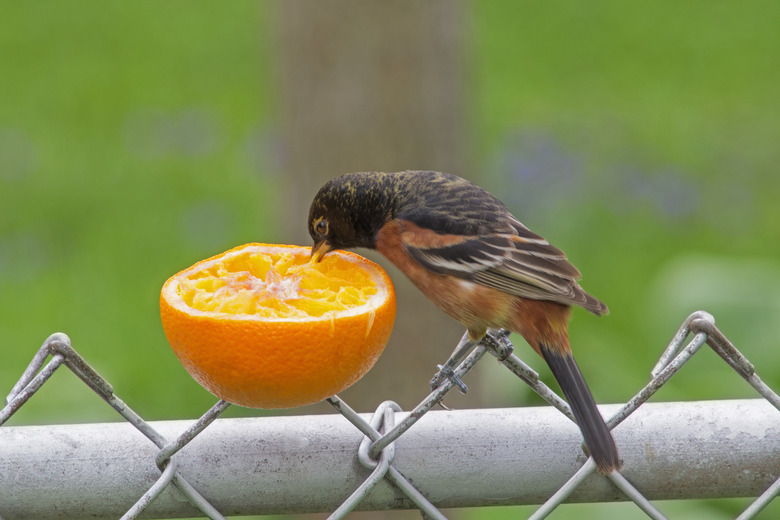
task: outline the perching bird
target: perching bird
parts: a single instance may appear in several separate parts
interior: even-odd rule
[[[608,473],[620,466],[617,448],[570,350],[567,327],[572,305],[580,306],[597,315],[608,313],[606,305],[585,292],[577,282],[581,275],[561,251],[521,224],[497,198],[469,181],[453,175],[429,171],[406,171],[395,173],[356,173],[343,175],[326,183],[315,196],[309,213],[309,231],[313,239],[312,261],[319,261],[329,250],[358,247],[376,249],[407,275],[420,290],[450,316],[466,326],[470,339],[476,343],[489,329],[505,329],[521,334],[535,351],[545,359],[571,408],[591,455],[602,473]]]

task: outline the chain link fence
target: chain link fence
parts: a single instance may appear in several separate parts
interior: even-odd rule
[[[615,437],[624,460],[624,468],[602,477],[580,448],[581,439],[567,404],[539,379],[538,374],[512,353],[513,347],[506,335],[487,336],[454,371],[460,379],[488,352],[555,408],[530,408],[495,410],[431,411],[455,385],[456,377],[443,383],[408,414],[393,402],[383,402],[372,415],[358,414],[336,396],[327,399],[340,416],[215,420],[231,405],[220,400],[196,422],[146,422],[114,393],[113,387],[74,350],[67,335],[56,333],[46,340],[11,391],[0,414],[0,427],[64,365],[114,409],[128,424],[15,427],[0,428],[0,520],[23,518],[117,518],[202,516],[221,520],[225,515],[333,511],[329,518],[338,519],[357,509],[419,508],[424,518],[444,519],[439,508],[526,503],[542,504],[529,518],[544,519],[564,501],[631,501],[651,519],[665,519],[653,499],[740,496],[756,497],[736,519],[753,519],[780,491],[780,397],[760,379],[750,361],[716,328],[713,316],[701,311],[688,316],[660,358],[647,385],[623,406],[601,406]],[[706,344],[759,393],[760,399],[693,403],[645,403]],[[39,489],[47,483],[71,480],[72,487],[42,498]]]

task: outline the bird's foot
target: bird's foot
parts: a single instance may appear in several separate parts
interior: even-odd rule
[[[509,338],[511,331],[505,329],[501,329],[485,336],[485,340],[490,343],[490,349],[494,356],[500,361],[504,361],[513,353],[514,347]]]
[[[434,390],[440,386],[444,381],[448,380],[458,387],[461,393],[466,394],[468,391],[468,387],[459,376],[457,376],[451,367],[445,364],[446,365],[438,365],[439,370],[430,381],[431,390]]]

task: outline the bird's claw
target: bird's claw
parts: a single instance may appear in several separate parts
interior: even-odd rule
[[[430,385],[433,391],[434,390],[439,387],[445,380],[449,380],[456,386],[457,386],[461,393],[465,394],[468,392],[468,388],[461,378],[455,374],[451,367],[444,365],[438,365],[439,370],[431,380]]]
[[[504,361],[513,353],[514,347],[509,338],[510,333],[512,332],[505,329],[501,329],[494,335],[488,335],[484,337],[491,343],[491,349],[494,356],[500,361]]]

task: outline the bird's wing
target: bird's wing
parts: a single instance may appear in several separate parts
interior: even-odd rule
[[[426,268],[437,273],[451,275],[485,285],[512,294],[530,299],[549,300],[565,304],[577,305],[597,314],[606,313],[606,306],[585,292],[577,282],[581,274],[566,258],[565,254],[512,218],[504,221],[498,232],[476,235],[441,234],[407,221],[401,239],[409,255]]]

